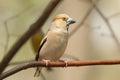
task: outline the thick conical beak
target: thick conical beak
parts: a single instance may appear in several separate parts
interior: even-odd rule
[[[67,23],[68,26],[71,24],[75,23],[76,21],[75,22],[72,18],[68,18]]]

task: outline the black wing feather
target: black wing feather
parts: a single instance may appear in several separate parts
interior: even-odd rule
[[[45,38],[41,44],[38,50],[38,52],[35,58],[35,59],[37,62],[39,58],[39,54],[41,49],[47,40],[47,38]]]

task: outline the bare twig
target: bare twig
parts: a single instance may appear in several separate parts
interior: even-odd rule
[[[48,18],[50,14],[57,5],[61,0],[51,0],[47,7],[45,9],[43,13],[39,19],[32,25],[30,27],[28,31],[23,34],[23,36],[21,36],[21,37],[12,47],[8,52],[7,54],[2,60],[0,64],[0,75],[8,65],[8,64],[17,52],[24,43],[38,30],[45,22]]]
[[[69,66],[67,67],[74,67],[72,66],[76,67],[81,66],[85,66],[100,65],[118,65],[119,64],[120,66],[120,60],[88,60],[86,61],[68,61],[67,65]],[[29,62],[25,63],[13,68],[10,70],[4,73],[0,76],[0,80],[5,78],[22,70],[24,70],[28,68],[39,67],[37,66],[42,67],[46,67],[46,63],[41,61],[42,62],[34,61],[33,62]],[[49,62],[47,66],[48,67],[65,67],[66,65],[66,63],[64,62]]]

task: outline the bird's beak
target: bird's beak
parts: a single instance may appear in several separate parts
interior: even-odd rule
[[[69,25],[74,23],[77,22],[72,19],[72,18],[68,18],[67,20],[67,24],[69,27]]]

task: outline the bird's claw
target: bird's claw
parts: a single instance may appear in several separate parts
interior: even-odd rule
[[[68,61],[66,60],[59,60],[60,62],[64,62],[65,63],[65,67],[69,66],[68,65]]]
[[[68,65],[68,61],[64,61],[65,63],[65,67],[69,66]]]
[[[42,60],[46,63],[46,67],[47,67],[49,62],[51,61],[49,60]]]

